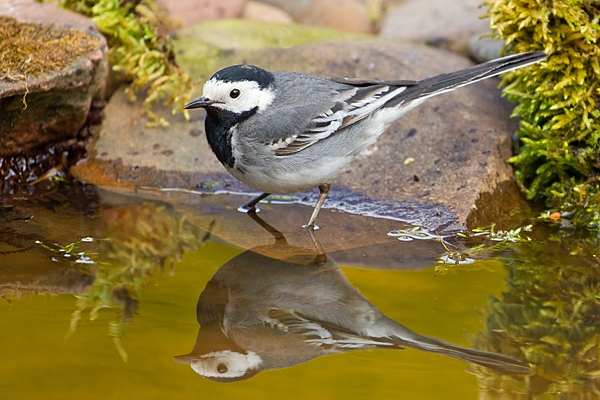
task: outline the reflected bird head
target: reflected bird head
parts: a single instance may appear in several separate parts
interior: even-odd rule
[[[260,356],[253,352],[244,353],[228,350],[219,351],[197,356],[191,355],[177,356],[173,358],[179,362],[189,364],[194,371],[207,379],[219,382],[234,382],[248,379],[252,377],[262,370],[262,360]]]

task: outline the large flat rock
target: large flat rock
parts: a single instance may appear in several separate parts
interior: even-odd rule
[[[405,220],[433,230],[447,231],[488,224],[522,204],[512,182],[512,171],[506,160],[511,154],[511,137],[516,128],[516,121],[510,119],[511,106],[501,98],[497,80],[488,80],[432,99],[394,123],[382,136],[376,145],[352,164],[348,170],[336,179],[326,205],[350,212]],[[163,115],[171,122],[168,128],[146,129],[140,103],[129,103],[122,92],[113,96],[105,111],[106,116],[102,130],[89,161],[75,166],[72,171],[81,180],[106,187],[117,185],[126,187],[149,186],[199,188],[207,191],[254,192],[229,176],[218,162],[207,145],[203,130],[203,117],[198,111],[189,122],[165,109]],[[352,40],[309,44],[288,49],[275,48],[232,53],[231,62],[237,59],[273,70],[290,70],[325,76],[342,76],[381,79],[418,79],[471,66],[469,59],[440,49],[374,40]],[[315,192],[296,194],[293,199],[305,204],[312,204],[317,197]],[[194,48],[181,49],[185,54],[183,67],[187,69],[194,58]],[[240,198],[240,206],[248,199]]]

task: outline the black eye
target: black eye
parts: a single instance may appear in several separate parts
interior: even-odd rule
[[[229,96],[234,99],[240,96],[241,92],[237,89],[232,89],[229,95]]]
[[[217,366],[217,371],[222,374],[227,372],[228,370],[227,365],[224,363],[219,363]]]

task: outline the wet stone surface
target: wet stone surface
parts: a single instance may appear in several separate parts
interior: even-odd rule
[[[134,203],[138,204],[145,200],[169,205],[179,212],[185,215],[187,220],[203,230],[210,231],[212,235],[242,248],[250,248],[270,245],[274,240],[273,236],[259,221],[263,221],[282,233],[291,246],[314,248],[313,243],[306,229],[302,227],[307,221],[312,211],[312,203],[307,206],[296,204],[292,201],[282,201],[259,203],[258,221],[251,215],[237,210],[241,204],[250,200],[251,196],[232,195],[224,193],[216,195],[207,193],[190,193],[179,191],[164,191],[150,188],[133,190],[126,189],[117,191],[113,188],[109,191],[104,190],[98,191],[103,203],[115,206]],[[407,228],[408,225],[396,220],[366,217],[338,211],[338,209],[323,209],[318,222],[319,229],[314,232],[325,251],[343,259],[350,260],[344,253],[392,243],[397,245],[387,253],[369,251],[370,257],[354,260],[351,264],[362,261],[360,265],[367,265],[372,268],[383,268],[387,269],[406,268],[400,261],[403,257],[402,245],[386,234],[390,231]],[[440,245],[432,241],[427,244],[432,250],[420,254],[434,254],[436,248],[440,250]],[[421,265],[427,264],[432,260],[429,256],[425,256]],[[417,269],[419,264],[413,264]]]

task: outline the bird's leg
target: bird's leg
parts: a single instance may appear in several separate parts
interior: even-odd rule
[[[288,245],[287,241],[284,235],[257,215],[257,214],[253,212],[249,212],[248,215],[263,228],[268,232],[275,238],[276,244],[284,245]]]
[[[305,227],[314,229],[315,225],[314,223],[319,213],[320,209],[324,202],[329,192],[331,185],[330,183],[326,183],[318,186],[320,191],[320,195],[312,214],[308,223]]]
[[[238,210],[242,212],[249,213],[253,213],[257,212],[256,204],[260,202],[262,200],[270,195],[270,193],[263,193],[245,205],[239,208]]]
[[[308,227],[307,229],[314,246],[317,253],[313,262],[316,265],[320,265],[324,264],[327,260],[327,256],[324,249],[315,234],[314,231],[313,227]]]

